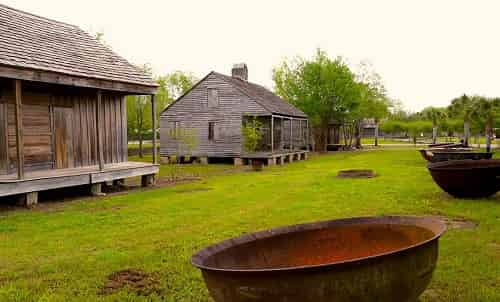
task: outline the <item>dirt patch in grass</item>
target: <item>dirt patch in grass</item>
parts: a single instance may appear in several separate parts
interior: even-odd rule
[[[342,170],[338,172],[337,177],[340,178],[371,178],[376,177],[376,173],[372,170],[368,169],[352,169],[348,170]]]
[[[175,193],[186,193],[201,192],[205,192],[213,190],[212,188],[186,188],[188,189],[183,189],[175,190]]]
[[[152,274],[138,269],[127,269],[112,273],[108,276],[107,280],[99,293],[101,295],[108,295],[114,293],[123,289],[127,289],[140,296],[161,295],[160,283],[156,274]]]
[[[476,228],[479,224],[477,222],[463,218],[459,217],[438,216],[434,216],[440,219],[445,222],[446,225],[448,229],[472,229]]]

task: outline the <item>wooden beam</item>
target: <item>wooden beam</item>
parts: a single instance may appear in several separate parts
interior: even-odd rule
[[[293,120],[292,118],[288,119],[290,120],[290,150],[293,150]]]
[[[157,129],[156,122],[156,97],[153,93],[151,96],[151,116],[152,114],[151,122],[153,130],[153,164],[157,164],[158,162],[158,150],[156,146],[156,127]]]
[[[274,117],[275,116],[271,115],[271,153],[274,153]]]
[[[157,86],[151,86],[134,83],[121,82],[95,78],[89,78],[48,71],[44,71],[25,68],[14,67],[5,65],[0,65],[0,77],[3,77],[13,79],[33,81],[65,85],[100,89],[118,91],[134,94],[154,94],[157,90]]]
[[[22,104],[22,84],[21,80],[15,80],[15,109],[16,139],[17,167],[17,171],[18,179],[23,179],[24,175],[24,144],[23,139]]]
[[[310,146],[309,147],[310,143],[310,135],[309,124],[309,120],[306,120],[306,142],[307,150],[309,150]]]
[[[104,169],[104,159],[103,155],[102,136],[102,131],[101,133],[102,123],[100,117],[100,113],[102,109],[102,92],[99,88],[97,91],[96,116],[96,126],[97,148],[97,152],[98,156],[99,168],[102,172]]]
[[[152,160],[153,164],[157,164],[157,136],[156,129],[157,131],[156,120],[156,97],[155,95],[151,95],[152,115],[152,128],[153,132],[152,145],[153,143],[152,155],[153,159]]]

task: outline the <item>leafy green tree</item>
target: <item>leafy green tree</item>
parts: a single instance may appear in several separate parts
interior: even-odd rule
[[[434,127],[433,123],[432,122],[420,120],[414,120],[416,121],[412,121],[406,122],[406,127],[408,131],[408,133],[412,139],[414,144],[416,145],[418,137],[426,133],[433,131]]]
[[[129,137],[133,137],[139,141],[139,157],[143,158],[143,143],[144,139],[151,131],[152,119],[150,97],[143,95],[136,96],[126,96],[127,110],[127,126]]]
[[[242,128],[242,132],[244,144],[244,151],[251,153],[257,151],[259,145],[262,139],[263,134],[261,130],[263,125],[256,116],[252,117],[248,116],[244,120],[245,122]]]
[[[408,131],[407,124],[406,122],[397,120],[390,119],[381,123],[381,128],[384,133],[392,134],[392,135],[396,134],[405,133],[405,135]]]
[[[139,141],[139,157],[143,158],[143,142],[145,137],[151,132],[152,118],[150,96],[143,95],[126,96],[127,110],[127,127],[128,135]],[[152,68],[147,64],[137,67],[147,74],[152,74]]]
[[[463,138],[465,146],[469,146],[469,142],[471,133],[471,119],[474,108],[472,98],[465,94],[452,100],[450,105],[447,107],[448,115],[451,117],[463,120]]]
[[[361,148],[361,139],[362,129],[361,129],[364,119],[373,119],[375,123],[375,146],[378,146],[378,140],[379,124],[381,120],[389,115],[390,100],[385,95],[385,93],[378,87],[369,83],[359,83],[360,94],[359,105],[354,113],[357,127],[356,134],[356,147]]]
[[[500,98],[488,98],[478,96],[473,98],[473,108],[472,115],[474,118],[484,122],[485,128],[486,144],[486,148],[489,153],[491,150],[491,142],[494,132],[493,133],[496,119],[500,116]]]
[[[299,57],[293,60],[283,62],[273,70],[273,75],[276,93],[286,100],[299,108],[307,114],[313,127],[319,131],[314,131],[315,143],[315,149],[322,151],[326,150],[329,125],[333,122],[344,122],[359,105],[360,90],[354,74],[341,56],[335,59],[329,58],[326,52],[318,49],[313,59],[306,59]]]
[[[157,93],[158,119],[160,113],[167,107],[177,99],[193,87],[198,80],[194,75],[188,72],[179,71],[175,71],[171,73],[163,76],[158,76],[156,79],[157,84],[159,85]]]
[[[438,127],[442,121],[446,119],[446,113],[444,109],[442,108],[430,107],[428,107],[424,109],[420,113],[423,118],[432,122],[432,142],[434,145],[437,141],[438,131]]]
[[[150,96],[139,95],[141,96],[127,96],[127,115],[128,113],[127,124],[128,132],[130,136],[139,141],[139,156],[143,158],[143,142],[145,138],[158,134],[158,128],[153,133],[151,128],[152,124],[152,118]],[[156,95],[156,102],[157,108],[155,117],[157,122],[156,124],[159,128],[159,117],[162,111],[177,98],[191,88],[197,80],[191,73],[176,71],[174,73],[156,77],[156,81],[159,86]],[[144,65],[139,67],[143,71],[148,74],[153,74],[150,65]]]

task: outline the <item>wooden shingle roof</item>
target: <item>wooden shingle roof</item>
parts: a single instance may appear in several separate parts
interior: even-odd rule
[[[287,116],[304,118],[308,116],[297,108],[266,88],[260,85],[243,80],[239,78],[225,75],[219,73],[213,72],[215,75],[236,88],[253,100],[258,103],[268,111],[274,114],[286,115]]]
[[[151,77],[134,66],[98,41],[79,27],[41,17],[5,6],[0,4],[0,65],[19,68],[24,68],[67,75],[76,77],[110,81],[152,87],[157,86]]]

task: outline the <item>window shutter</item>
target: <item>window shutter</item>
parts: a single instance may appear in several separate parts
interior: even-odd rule
[[[208,107],[217,107],[219,104],[218,96],[218,92],[216,88],[208,88]]]

